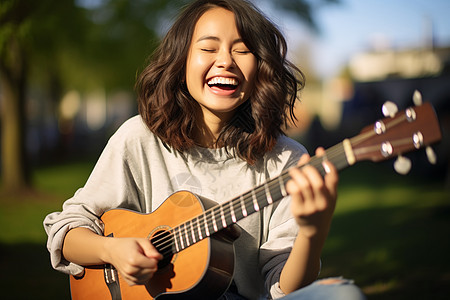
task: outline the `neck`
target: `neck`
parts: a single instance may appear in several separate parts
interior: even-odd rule
[[[216,148],[217,146],[217,141],[218,135],[212,132],[209,128],[203,126],[198,128],[197,129],[195,133],[194,140],[196,144],[202,147],[209,148]]]
[[[217,141],[222,130],[226,122],[221,118],[215,115],[207,114],[202,113],[200,117],[197,118],[197,120],[200,120],[197,124],[194,135],[194,139],[197,144],[203,147],[210,148],[216,148],[224,145],[218,145]]]

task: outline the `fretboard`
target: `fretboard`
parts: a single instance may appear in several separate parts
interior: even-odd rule
[[[172,252],[176,253],[202,240],[252,214],[275,202],[280,200],[287,195],[285,187],[287,181],[291,178],[287,169],[282,174],[247,192],[239,196],[205,211],[204,213],[185,222],[172,229]],[[307,165],[311,165],[315,167],[323,177],[326,173],[322,162],[327,160],[333,163],[339,171],[354,163],[346,157],[348,157],[348,149],[346,154],[346,143],[350,142],[347,140],[330,148],[325,151],[325,155],[312,157]],[[298,166],[300,169],[306,165]]]

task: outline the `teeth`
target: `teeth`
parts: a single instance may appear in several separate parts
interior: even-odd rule
[[[208,85],[220,84],[227,85],[238,85],[238,81],[234,78],[222,77],[215,77],[208,81]]]

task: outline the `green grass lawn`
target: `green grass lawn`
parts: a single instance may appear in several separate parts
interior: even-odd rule
[[[447,299],[450,295],[450,259],[448,255],[450,248],[450,191],[444,188],[444,180],[433,181],[400,176],[372,164],[368,164],[361,167],[344,171],[341,177],[340,197],[330,234],[323,255],[323,269],[322,276],[329,276],[339,274],[355,279],[356,283],[363,288],[370,299]],[[358,184],[351,184],[355,177]]]
[[[331,231],[322,256],[323,267],[321,277],[342,275],[353,279],[363,289],[370,299],[447,299],[450,294],[450,259],[448,255],[450,248],[450,192],[444,188],[444,180],[427,180],[411,176],[400,177],[384,166],[368,163],[343,171],[339,191],[339,199]],[[51,269],[48,254],[45,247],[46,237],[42,225],[43,218],[50,212],[61,209],[62,202],[73,194],[86,180],[94,163],[75,163],[36,169],[33,178],[38,192],[25,192],[19,195],[1,195],[0,208],[0,258],[0,288],[4,299],[69,299],[68,277]]]
[[[46,235],[43,229],[42,222],[45,216],[50,212],[60,210],[64,200],[72,195],[76,190],[84,184],[93,166],[91,162],[83,162],[40,168],[33,173],[33,180],[36,191],[24,191],[20,194],[12,195],[0,193],[0,238],[0,264],[2,272],[0,272],[0,289],[2,293],[1,299],[70,299],[70,294],[67,275],[52,270],[46,246]]]

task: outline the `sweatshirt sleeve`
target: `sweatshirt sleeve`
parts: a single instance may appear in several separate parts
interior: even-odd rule
[[[121,207],[139,211],[140,209],[138,188],[136,182],[132,164],[127,160],[126,149],[126,144],[121,136],[124,133],[119,130],[109,141],[102,153],[95,166],[84,187],[78,190],[73,197],[64,202],[62,212],[54,212],[47,215],[43,222],[44,228],[48,236],[47,247],[50,253],[51,264],[56,269],[65,273],[76,275],[83,271],[83,267],[72,263],[64,259],[62,252],[62,247],[64,239],[68,231],[77,227],[83,227],[88,228],[98,234],[102,234],[103,230],[103,225],[100,219],[101,215],[108,209]]]
[[[275,299],[284,296],[284,294],[280,288],[279,285],[280,274],[289,255],[298,232],[298,226],[290,213],[290,197],[287,197],[282,200],[273,213],[272,218],[272,226],[269,230],[269,234],[267,240],[260,248],[260,261],[262,274],[265,279],[265,287],[267,291],[269,291],[271,298]],[[276,222],[278,221],[283,221],[280,223]]]

